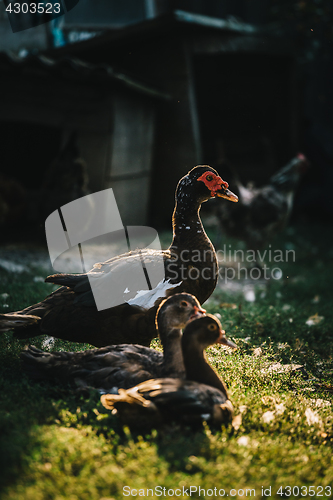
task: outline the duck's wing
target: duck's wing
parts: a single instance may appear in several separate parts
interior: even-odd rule
[[[38,381],[45,380],[71,384],[81,388],[92,387],[104,392],[110,391],[116,388],[128,388],[149,378],[158,376],[160,365],[163,359],[162,353],[143,346],[137,345],[120,344],[98,349],[76,352],[45,352],[31,346],[21,354],[23,369],[31,378]]]
[[[45,281],[70,288],[75,294],[74,304],[86,307],[94,307],[96,298],[101,297],[102,301],[109,307],[113,307],[111,297],[116,292],[115,306],[125,302],[146,309],[152,307],[157,299],[166,297],[169,289],[179,286],[165,279],[164,262],[172,257],[170,252],[145,249],[131,252],[115,257],[104,262],[95,264],[92,270],[83,274],[57,274],[47,277]],[[110,305],[106,304],[106,300],[110,300]],[[93,294],[92,285],[95,290]]]
[[[123,284],[121,298],[117,305],[97,309],[94,296],[88,277],[89,273],[79,275],[69,274],[61,274],[50,276],[45,281],[63,285],[39,303],[28,307],[18,313],[22,318],[26,315],[37,317],[37,325],[33,322],[22,320],[24,327],[17,323],[14,334],[18,338],[30,338],[42,333],[74,342],[88,343],[98,347],[126,342],[130,344],[139,342],[143,345],[149,346],[151,339],[156,337],[155,322],[156,311],[160,301],[168,295],[173,288],[177,290],[177,285],[168,280],[163,280],[150,290],[145,275],[141,259],[143,255],[146,270],[149,276],[154,275],[154,270],[158,263],[166,261],[170,258],[170,251],[157,252],[144,250],[140,252],[132,252],[95,266],[91,273],[95,275],[96,281],[101,280],[102,298],[111,296],[114,289],[119,291],[120,286],[116,279],[124,273],[128,276],[132,276],[132,269],[141,271],[141,278],[145,280],[142,284],[144,290],[139,286],[128,286],[129,293]],[[3,329],[7,329],[8,321]],[[1,326],[5,319],[0,321]]]
[[[165,422],[164,412],[160,410],[159,406],[154,402],[154,396],[160,394],[164,387],[166,391],[176,392],[181,381],[178,379],[151,379],[126,390],[120,389],[118,394],[106,394],[101,396],[101,401],[104,407],[118,414],[122,423],[132,428],[143,429],[149,429],[159,426]]]
[[[178,421],[189,423],[198,423],[204,420],[211,421],[215,424],[217,423],[217,407],[225,405],[228,400],[225,394],[213,387],[196,382],[177,379],[160,379],[153,387],[149,387],[149,382],[139,385],[139,393],[147,399],[152,401],[158,406],[159,410],[169,418],[173,418]]]
[[[41,302],[23,310],[21,314],[38,315],[41,319],[36,330],[35,325],[15,329],[14,335],[19,338],[29,338],[42,333],[73,342],[87,343],[97,347],[103,347],[112,344],[135,344],[139,343],[144,346],[149,346],[151,339],[157,336],[155,325],[155,318],[157,306],[151,309],[147,310],[124,303],[118,306],[100,311],[96,307],[88,307],[76,302],[77,295],[71,288],[61,287]]]
[[[97,388],[101,392],[106,393],[112,390],[114,393],[118,388],[127,389],[153,377],[159,376],[160,372],[160,367],[163,360],[163,353],[141,346],[124,344],[115,346],[106,353],[99,353],[81,368],[73,372],[73,377],[76,385],[80,387],[88,386]]]
[[[123,423],[137,427],[144,423],[148,425],[147,419],[152,426],[162,423],[167,423],[175,421],[187,424],[196,425],[206,420],[215,425],[227,424],[232,419],[233,411],[232,405],[223,393],[212,387],[194,382],[179,379],[165,378],[163,379],[148,380],[126,391],[119,391],[119,394],[107,394],[101,397],[102,404],[109,409],[118,411]],[[146,421],[143,420],[146,415]]]

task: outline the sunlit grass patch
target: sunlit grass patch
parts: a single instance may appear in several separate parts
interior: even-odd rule
[[[259,291],[254,302],[247,302],[241,293],[237,294],[218,288],[205,306],[209,313],[218,314],[227,335],[239,345],[236,351],[216,345],[206,351],[209,361],[225,380],[235,409],[236,420],[233,427],[216,432],[205,426],[202,432],[171,426],[163,431],[153,431],[143,436],[121,426],[116,417],[104,409],[96,392],[81,396],[67,387],[31,383],[21,371],[19,353],[29,342],[41,348],[45,336],[16,341],[11,333],[0,334],[0,477],[3,500],[22,500],[67,499],[92,500],[124,498],[124,486],[145,491],[160,486],[167,489],[197,487],[207,489],[221,486],[227,493],[232,488],[254,488],[258,499],[261,495],[261,488],[272,486],[272,498],[282,498],[277,493],[279,486],[333,486],[332,446],[333,442],[333,363],[332,359],[333,335],[332,289],[333,273],[333,244],[321,228],[307,227],[283,236],[275,245],[294,245],[297,261],[283,264],[282,280],[271,280],[264,294]],[[0,313],[20,309],[43,298],[53,290],[52,286],[32,279],[38,272],[16,275],[0,270],[1,284],[0,295],[7,292],[8,296],[0,300]],[[56,340],[51,349],[81,350],[92,346]],[[322,319],[309,325],[306,321],[316,315]],[[159,341],[155,339],[151,346],[160,349]]]

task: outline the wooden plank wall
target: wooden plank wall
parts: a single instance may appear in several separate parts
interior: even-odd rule
[[[147,100],[143,100],[135,96],[122,93],[115,93],[113,98],[114,114],[112,145],[106,169],[105,186],[113,188],[122,219],[125,225],[145,225],[147,221],[150,190],[155,122],[155,115],[153,105]]]
[[[130,91],[117,89],[113,86],[100,88],[75,81],[65,81],[60,78],[46,78],[42,71],[23,76],[4,72],[1,76],[0,91],[1,122],[22,122],[27,124],[27,133],[29,133],[29,123],[36,123],[62,129],[64,143],[72,131],[77,131],[78,145],[81,157],[87,162],[89,177],[89,190],[94,192],[113,187],[124,225],[143,225],[147,224],[151,177],[155,121],[154,102]]]

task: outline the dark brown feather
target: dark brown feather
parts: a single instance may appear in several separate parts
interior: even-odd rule
[[[214,316],[206,316],[190,322],[185,329],[182,343],[184,360],[186,371],[186,380],[175,378],[164,378],[149,380],[127,390],[119,390],[119,394],[106,394],[101,397],[102,404],[108,409],[116,411],[124,424],[144,430],[173,422],[190,425],[201,425],[204,419],[214,426],[220,426],[231,421],[233,414],[233,408],[228,396],[226,388],[222,380],[208,363],[204,356],[203,349],[217,341],[221,331],[221,325]],[[195,381],[189,379],[195,372]],[[217,328],[213,331],[209,328],[213,325]]]
[[[166,376],[184,377],[185,371],[181,350],[181,330],[192,316],[200,314],[200,305],[196,298],[188,294],[181,293],[164,300],[159,309],[157,316],[157,323],[161,340],[164,350],[164,354],[153,349],[139,345],[124,344],[108,346],[103,348],[78,352],[44,352],[32,346],[21,353],[21,357],[24,371],[33,379],[39,381],[55,381],[80,387],[91,387],[105,392],[110,391],[114,388],[128,388],[150,378]]]

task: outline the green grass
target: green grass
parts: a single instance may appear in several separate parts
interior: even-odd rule
[[[196,487],[206,489],[222,488],[231,496],[230,489],[244,489],[244,495],[236,494],[234,498],[246,498],[246,489],[255,488],[256,498],[262,498],[262,488],[272,487],[272,498],[287,498],[288,486],[315,486],[316,493],[321,493],[320,486],[333,486],[332,445],[333,441],[332,396],[333,360],[333,320],[332,297],[333,269],[333,241],[328,227],[298,227],[294,233],[287,233],[274,244],[274,248],[288,248],[292,245],[296,253],[296,262],[282,264],[283,277],[280,281],[271,280],[265,296],[252,303],[244,301],[243,295],[217,289],[206,307],[209,312],[219,313],[227,334],[237,342],[239,350],[231,352],[218,345],[208,350],[208,359],[227,382],[238,420],[238,426],[213,433],[206,425],[204,431],[195,433],[174,426],[164,431],[152,431],[149,435],[141,436],[121,427],[116,417],[104,410],[96,393],[91,392],[90,397],[77,396],[65,387],[32,384],[20,369],[19,353],[29,341],[14,340],[11,333],[0,335],[0,481],[3,500],[76,500],[115,499],[124,498],[123,487],[150,489],[160,486],[168,489]],[[9,293],[7,300],[0,299],[0,312],[15,310],[41,299],[53,289],[51,285],[32,281],[33,274],[14,275],[1,271],[1,293]],[[274,363],[303,365],[303,370],[281,373],[268,370]],[[53,349],[77,350],[89,347],[57,340]],[[295,490],[288,498],[310,498],[309,490]],[[308,326],[305,321],[316,313],[324,319],[316,325]],[[191,498],[220,498],[213,495],[193,492]],[[183,498],[171,492],[160,498]],[[34,345],[41,346],[41,337],[30,340]],[[281,485],[285,490],[284,497],[276,493]],[[326,489],[322,491],[322,498],[330,498]],[[225,303],[236,304],[237,308],[226,307]],[[9,308],[1,307],[6,300]]]

